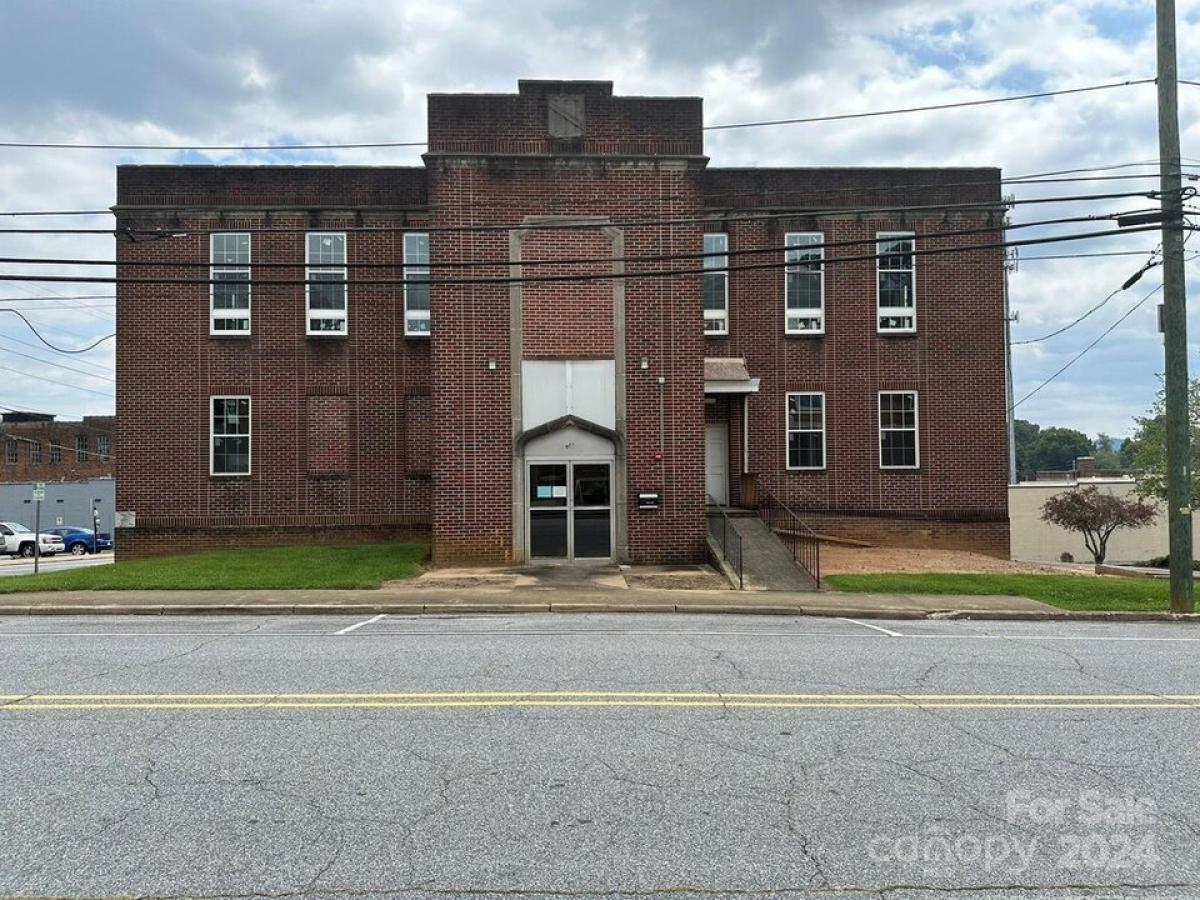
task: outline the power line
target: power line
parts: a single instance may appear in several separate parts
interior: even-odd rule
[[[771,197],[802,195],[812,197],[843,193],[865,193],[879,191],[907,191],[997,184],[997,179],[872,185],[868,184],[838,187],[811,186],[786,190],[772,189],[765,191],[748,190],[704,192],[705,201],[718,208],[725,208],[714,202],[716,198],[739,197],[757,197],[769,193]],[[1105,171],[1157,164],[1139,162],[1052,171],[999,178],[999,184],[1045,184],[1157,178],[1157,173],[1152,172],[1127,175],[1079,177],[1052,177],[1079,173]],[[89,210],[26,210],[0,211],[0,217],[29,217],[108,216],[116,214],[113,209]],[[433,209],[520,206],[518,202],[503,200],[469,200],[428,204],[418,207],[422,211]],[[627,196],[623,199],[650,202],[660,202],[680,199],[678,194],[647,194]],[[730,170],[718,168],[709,171],[718,174]],[[1182,168],[1197,168],[1197,164],[1185,164]],[[282,212],[284,207],[272,207]]]
[[[1066,371],[1098,344],[1138,309],[1157,292],[1161,291],[1163,286],[1159,284],[1145,295],[1103,332],[1057,371],[1010,407],[1010,411],[1015,409],[1036,394]]]
[[[111,377],[91,372],[54,361],[48,360],[5,347],[0,347],[0,352],[8,353],[17,356],[39,363],[39,364],[63,369],[64,370],[116,384],[115,379]]]
[[[1154,83],[1156,79],[1150,78],[1103,84],[1092,85],[1075,88],[940,104],[875,111],[810,117],[736,123],[704,126],[704,130],[717,130],[797,124],[807,124],[951,109],[1074,94]]]
[[[82,449],[77,446],[73,448],[58,443],[52,439],[47,442],[53,446],[57,446],[60,450],[73,453],[77,455],[83,455],[99,457],[103,461],[111,461],[116,457],[111,453],[103,453]],[[0,431],[0,438],[6,438],[14,441],[40,445],[42,441],[9,432]],[[48,424],[67,424],[63,423],[45,423]]]
[[[396,226],[339,226],[332,230],[351,233],[483,233],[503,231],[552,231],[597,228],[729,223],[807,217],[915,212],[985,211],[1024,205],[1066,202],[1084,202],[1138,197],[1158,201],[1160,193],[1157,189],[1096,194],[1071,195],[973,202],[891,206],[794,208],[786,211],[755,212],[729,211],[686,217],[655,217],[629,220],[603,221],[601,216],[582,215],[567,220],[552,222],[525,222],[438,226],[423,224]],[[114,229],[56,228],[0,228],[0,234],[82,234],[115,235],[135,242],[139,239],[156,240],[230,232],[303,233],[321,229],[289,226],[262,226],[206,228],[141,228],[121,226]],[[344,214],[354,211],[343,206],[317,208]],[[1193,187],[1184,190],[1189,197],[1196,193]],[[259,212],[279,211],[279,207],[272,207]],[[176,211],[182,208],[168,207]]]
[[[7,312],[19,317],[40,341],[49,348],[57,352],[67,354],[75,354],[88,352],[103,342],[116,336],[115,332],[101,337],[85,347],[77,349],[59,347],[53,344],[44,337],[27,317],[19,311],[11,308],[0,308],[0,312]]]
[[[0,297],[0,303],[17,302],[26,302],[60,300],[114,300],[117,298],[112,294],[82,294],[70,295],[56,294],[52,296],[46,295],[42,295],[30,297]]]
[[[362,149],[378,149],[428,146],[428,141],[385,141],[379,142],[210,145],[125,144],[0,141],[0,148],[72,150],[211,151],[284,151]],[[1140,79],[1114,83],[1090,85],[1075,88],[914,107],[799,118],[706,125],[701,129],[708,131],[824,122],[885,116],[977,106],[1074,94],[1152,83],[1155,79]]]
[[[506,285],[526,283],[553,283],[676,277],[681,276],[782,268],[787,262],[774,260],[766,263],[752,263],[715,270],[708,268],[680,268],[622,272],[555,274],[549,275],[423,279],[404,278],[348,279],[255,279],[236,282],[240,284],[282,286],[348,284],[358,288],[375,286],[426,285]],[[940,248],[915,248],[902,255],[918,256],[981,251],[1115,236],[1161,230],[1156,224],[1143,226],[983,244],[974,244]],[[110,276],[67,276],[0,273],[0,282],[78,282],[112,284],[184,285],[230,284],[227,279],[201,278]],[[874,253],[859,255],[821,259],[822,265],[871,260],[895,254]]]
[[[0,340],[16,344],[34,349],[44,353],[45,351],[42,345],[6,335],[4,335]],[[82,359],[77,359],[73,361],[78,365],[82,365],[98,371],[98,374],[107,375],[113,366],[104,366],[100,364],[92,363]],[[10,349],[5,347],[0,347],[0,349]]]
[[[61,385],[60,381],[9,367],[0,365],[0,370],[12,372],[21,376],[35,379],[57,385]],[[112,399],[112,394],[99,391],[77,385],[71,386],[71,390],[85,391],[108,399]]]
[[[785,252],[793,247],[785,244],[715,251],[695,251],[627,256],[602,256],[514,259],[506,257],[501,259],[429,261],[421,266],[426,269],[505,268],[515,265],[532,266],[584,265],[598,263],[634,263],[676,260],[692,260]],[[103,260],[78,258],[0,257],[0,264],[198,268],[212,268],[211,260],[184,260],[162,259],[134,260]],[[1011,224],[1002,223],[984,227],[920,233],[912,232],[916,240],[963,236],[1042,226],[1104,221],[1147,211],[1135,210],[1041,220]],[[804,248],[810,250],[879,243],[877,237],[811,243]],[[402,262],[347,262],[343,265],[349,269],[395,269],[403,266]],[[274,268],[295,269],[305,264],[301,260],[290,262],[256,262],[246,268]]]
[[[1100,301],[1071,322],[1049,333],[1036,338],[1021,340],[1012,342],[1012,346],[1022,346],[1046,341],[1064,333],[1082,322],[1107,304],[1112,298],[1130,287],[1140,279],[1144,273],[1157,265],[1161,265],[1161,261],[1152,258],[1129,278]],[[1152,255],[1157,255],[1160,251],[1156,249]]]

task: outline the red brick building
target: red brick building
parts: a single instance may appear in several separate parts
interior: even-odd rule
[[[116,422],[114,416],[85,416],[79,421],[56,421],[53,414],[13,411],[0,414],[0,482],[53,481],[70,481],[113,476]]]
[[[430,95],[423,167],[281,166],[121,166],[118,170],[117,220],[133,239],[119,242],[117,409],[123,428],[117,508],[137,514],[118,544],[131,553],[207,544],[383,538],[430,529],[436,559],[494,561],[563,557],[651,561],[695,559],[704,554],[706,496],[736,505],[753,483],[789,504],[822,532],[883,542],[1007,551],[1003,269],[1001,250],[973,248],[999,241],[1004,212],[997,169],[719,169],[704,157],[700,98],[614,97],[610,83],[521,81],[517,95]]]

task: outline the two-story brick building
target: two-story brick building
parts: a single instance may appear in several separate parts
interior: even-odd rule
[[[117,505],[138,517],[118,543],[129,554],[217,544],[387,538],[428,528],[437,560],[610,559],[650,562],[703,556],[706,500],[737,504],[752,484],[787,503],[820,531],[884,543],[957,547],[1007,554],[1003,264],[1003,208],[998,169],[805,168],[719,169],[704,156],[700,98],[614,96],[608,82],[521,81],[517,95],[429,95],[427,149],[421,166],[121,166],[115,212],[127,239],[118,242],[118,416],[122,423]]]
[[[0,415],[0,444],[3,448],[3,457],[0,461],[0,482],[53,481],[70,481],[113,476],[116,423],[114,416],[84,416],[79,420],[56,420],[55,415],[35,412],[11,411]]]

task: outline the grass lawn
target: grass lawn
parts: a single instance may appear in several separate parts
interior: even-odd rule
[[[986,574],[962,574],[933,573],[929,574],[873,574],[828,576],[826,580],[835,590],[874,593],[920,594],[975,594],[1023,596],[1063,609],[1081,611],[1167,611],[1169,607],[1169,587],[1165,580],[1143,578],[1099,577],[1082,575]]]
[[[0,578],[0,593],[59,590],[151,590],[258,589],[377,589],[385,581],[414,576],[428,555],[427,543],[399,543],[370,545],[249,548],[141,559],[68,571]]]

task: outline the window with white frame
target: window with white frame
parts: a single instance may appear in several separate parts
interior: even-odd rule
[[[307,315],[306,334],[322,336],[343,336],[348,332],[347,298],[346,233],[314,232],[306,234],[306,299]]]
[[[706,335],[728,335],[728,256],[728,236],[723,233],[710,233],[703,236],[703,254],[712,254],[703,256],[704,331]]]
[[[916,330],[915,238],[911,232],[882,232],[877,234],[877,331],[881,333],[910,333]]]
[[[212,396],[210,400],[210,474],[215,476],[230,475],[249,475],[251,470],[251,423],[250,419],[251,399],[247,396]]]
[[[42,444],[40,440],[28,442],[28,459],[30,464],[38,464],[42,463]]]
[[[97,450],[98,454],[102,460],[107,460],[110,452],[110,443],[109,436],[105,434],[101,434],[97,436]]]
[[[52,441],[49,446],[49,464],[60,464],[62,461],[62,446]]]
[[[249,233],[214,233],[210,238],[210,335],[249,335],[251,330],[250,311],[251,238]]]
[[[5,455],[6,463],[11,464],[15,464],[19,461],[18,445],[16,439],[8,439],[5,443]]]
[[[918,394],[913,391],[879,392],[879,420],[880,466],[885,469],[917,468],[919,464],[918,417]]]
[[[823,251],[824,235],[818,232],[785,233],[785,331],[789,334],[824,334],[824,294]]]
[[[429,237],[427,233],[406,233],[403,238],[404,269],[405,335],[429,337],[431,330],[430,298]]]
[[[79,463],[85,463],[89,461],[89,440],[87,435],[76,435],[76,461]]]
[[[825,394],[818,392],[795,392],[787,394],[787,468],[792,469],[823,469],[825,465]]]

